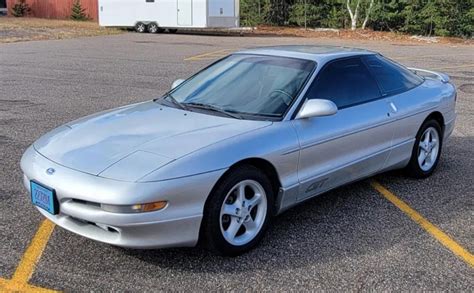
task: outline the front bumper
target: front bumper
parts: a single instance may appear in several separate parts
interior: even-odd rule
[[[23,156],[21,166],[24,173],[23,183],[28,190],[30,189],[30,180],[35,180],[55,190],[60,207],[58,215],[53,215],[42,209],[37,208],[43,215],[59,226],[82,236],[98,241],[118,246],[143,249],[152,248],[195,246],[199,237],[199,231],[206,199],[212,188],[225,170],[221,170],[182,178],[163,181],[142,183],[118,181],[95,176],[70,169],[53,162],[43,156],[30,147]],[[113,213],[102,210],[99,203],[118,205],[128,205],[159,201],[168,200],[168,206],[159,211],[129,214]],[[53,168],[57,171],[51,176],[46,173],[47,168]]]
[[[86,216],[79,214],[78,218],[71,216],[65,212],[61,212],[57,215],[53,215],[40,208],[37,208],[44,216],[59,226],[84,237],[101,242],[122,247],[141,249],[147,249],[173,247],[180,247],[195,246],[198,240],[200,223],[203,216],[195,216],[165,221],[161,221],[146,223],[138,223],[127,225],[115,225],[115,223],[108,223],[92,222],[88,220]]]

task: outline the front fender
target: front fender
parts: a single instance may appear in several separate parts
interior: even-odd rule
[[[298,180],[297,175],[297,167],[299,152],[299,146],[297,136],[290,122],[283,121],[274,123],[270,126],[227,139],[182,157],[143,177],[138,180],[140,182],[150,182],[166,180],[210,172],[227,169],[236,163],[245,159],[252,158],[261,158],[270,162],[276,169],[280,180],[283,186],[288,186],[296,184]]]

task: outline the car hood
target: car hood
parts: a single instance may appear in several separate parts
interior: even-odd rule
[[[154,102],[145,102],[99,113],[77,120],[55,129],[34,142],[34,148],[45,157],[63,166],[90,174],[121,180],[135,180],[158,168],[197,150],[231,137],[263,127],[268,126],[272,122],[242,120],[186,111],[160,105]]]

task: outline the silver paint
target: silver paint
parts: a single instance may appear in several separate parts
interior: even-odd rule
[[[30,189],[30,179],[55,189],[60,205],[60,213],[54,216],[40,209],[42,214],[57,224],[73,232],[92,239],[124,247],[147,248],[178,246],[194,246],[197,242],[206,199],[217,182],[231,166],[245,160],[259,160],[271,164],[277,172],[280,188],[275,202],[278,213],[300,202],[334,188],[385,171],[406,166],[413,150],[416,135],[424,120],[432,113],[439,113],[444,119],[444,140],[452,133],[455,121],[455,88],[442,73],[425,77],[423,84],[407,92],[339,110],[329,116],[294,119],[303,116],[306,89],[325,63],[334,59],[358,55],[375,54],[369,51],[335,47],[284,46],[247,50],[236,54],[250,53],[308,59],[316,61],[318,66],[309,82],[281,121],[259,121],[241,120],[186,111],[148,102],[130,105],[85,117],[53,130],[39,139],[27,149],[21,160],[25,188]],[[135,214],[122,214],[106,212],[100,208],[100,204],[123,205],[162,201],[168,201],[166,208],[160,211]],[[52,177],[44,171],[53,167],[56,171]]]
[[[319,117],[335,115],[338,110],[337,106],[332,101],[328,100],[314,99],[306,100],[298,114],[297,113],[296,119],[302,119],[315,117]]]
[[[173,89],[180,85],[181,84],[186,80],[183,79],[178,79],[174,81],[171,86],[171,89]]]

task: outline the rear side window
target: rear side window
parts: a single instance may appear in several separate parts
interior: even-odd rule
[[[344,59],[331,62],[323,68],[309,90],[307,96],[308,99],[325,99],[333,101],[339,108],[343,108],[363,103],[379,98],[381,94],[378,86],[368,70],[359,57],[356,58]]]
[[[391,95],[409,90],[417,86],[423,82],[421,78],[403,67],[379,55],[372,55],[368,56],[364,56],[363,59],[379,84],[384,94]]]

